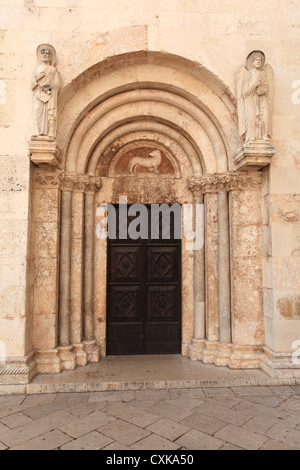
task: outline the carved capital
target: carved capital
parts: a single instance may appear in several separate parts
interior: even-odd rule
[[[56,168],[60,168],[62,158],[61,157],[61,152],[57,146],[56,141],[47,137],[32,137],[29,147],[30,157],[32,162],[38,166],[48,166]]]
[[[251,172],[243,173],[235,172],[233,173],[206,175],[200,178],[192,178],[188,180],[187,185],[189,190],[195,195],[199,195],[209,193],[214,193],[234,191],[255,190],[259,189],[262,181],[262,175],[255,172]]]
[[[89,175],[72,175],[64,173],[61,173],[59,177],[59,185],[60,189],[65,191],[86,192],[95,192],[99,190],[102,186],[102,177],[96,177]]]
[[[271,158],[275,153],[275,147],[268,142],[261,142],[257,141],[255,142],[249,142],[244,144],[238,151],[234,156],[234,160],[235,168],[242,170],[258,170],[266,166],[270,163]]]

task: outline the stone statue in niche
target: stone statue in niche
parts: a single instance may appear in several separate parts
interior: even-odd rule
[[[35,132],[35,136],[47,136],[53,139],[56,137],[57,116],[57,97],[61,87],[61,80],[60,75],[55,66],[56,62],[56,53],[54,48],[51,45],[43,44],[38,46],[36,54],[38,63],[33,73],[32,82],[34,112]]]
[[[131,159],[129,163],[129,172],[135,174],[138,167],[143,167],[149,169],[150,172],[154,171],[152,172],[159,173],[158,168],[161,163],[162,158],[161,153],[159,150],[153,150],[149,152],[148,153],[148,158],[136,156]]]
[[[272,114],[273,92],[273,69],[269,64],[265,64],[265,54],[261,51],[252,51],[248,56],[246,62],[246,66],[240,66],[235,73],[235,80],[237,100],[238,112],[239,134],[243,137],[246,143],[258,141],[263,141],[268,142],[272,134]]]

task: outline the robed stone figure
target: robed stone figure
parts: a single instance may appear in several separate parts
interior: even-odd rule
[[[272,135],[272,115],[273,93],[273,72],[272,68],[269,64],[265,65],[265,56],[263,52],[259,51],[253,51],[247,56],[246,66],[241,66],[236,70],[235,79],[238,112],[239,134],[244,138],[245,142],[253,142],[257,140],[264,141],[268,141]]]
[[[33,73],[32,83],[34,114],[35,130],[35,135],[40,136],[47,136],[54,139],[56,137],[57,115],[57,97],[61,87],[61,82],[60,75],[55,66],[56,62],[56,53],[54,48],[51,45],[43,44],[37,47],[37,65]]]

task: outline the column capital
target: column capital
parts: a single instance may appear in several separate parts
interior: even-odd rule
[[[102,186],[102,178],[89,175],[85,175],[69,174],[62,172],[59,177],[59,186],[61,190],[79,192],[93,193],[98,191]]]
[[[255,172],[233,172],[229,173],[207,175],[197,178],[190,178],[187,182],[188,189],[195,195],[199,195],[209,193],[216,193],[234,191],[257,190],[260,188],[262,180],[262,174]]]

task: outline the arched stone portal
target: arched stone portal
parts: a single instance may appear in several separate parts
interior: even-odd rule
[[[106,352],[106,274],[107,242],[96,237],[96,227],[98,222],[97,207],[104,203],[118,204],[120,196],[126,196],[128,203],[204,204],[205,218],[201,227],[204,243],[198,250],[190,250],[184,236],[182,243],[182,353],[194,360],[237,368],[260,367],[260,355],[264,342],[262,302],[262,262],[261,245],[260,174],[253,171],[235,172],[233,156],[239,146],[235,100],[224,84],[203,67],[182,58],[166,54],[141,52],[114,57],[98,64],[86,71],[64,89],[60,97],[57,141],[41,140],[37,146],[31,148],[31,159],[36,164],[33,168],[32,214],[33,222],[31,301],[32,305],[31,332],[33,348],[36,352],[37,372],[55,372],[98,361]],[[137,156],[145,158],[153,151],[159,151],[160,158],[155,169],[143,165],[133,169],[130,163]]]

